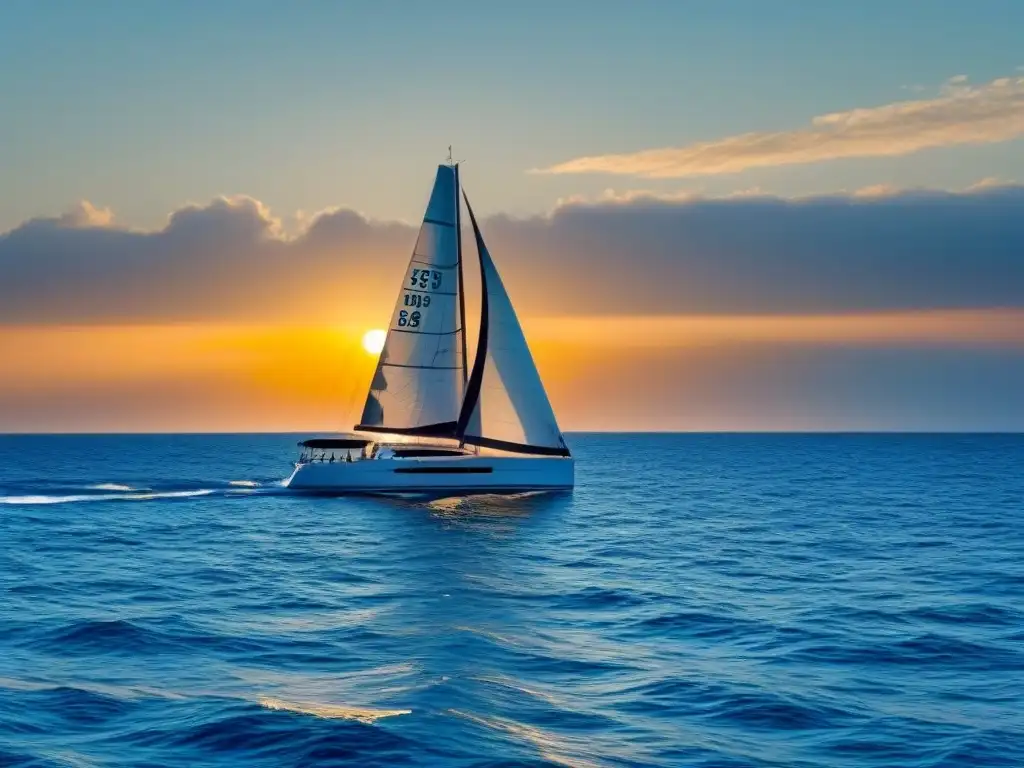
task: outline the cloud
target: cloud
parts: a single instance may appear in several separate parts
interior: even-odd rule
[[[54,223],[58,226],[72,228],[103,227],[110,227],[113,223],[113,213],[110,208],[98,208],[88,201],[81,201],[69,211],[60,216]]]
[[[549,217],[524,220],[495,217],[486,223],[488,237],[512,287],[523,294],[532,279],[549,284],[551,300],[540,305],[540,295],[533,296],[532,311],[553,314],[825,313],[956,308],[1024,307],[1024,187],[990,187],[968,192],[913,191],[870,197],[839,195],[793,200],[764,196],[678,201],[642,200],[565,205]]]
[[[673,178],[734,173],[753,168],[802,164],[844,158],[900,156],[935,147],[1003,142],[1024,135],[1024,76],[1000,78],[983,85],[971,86],[963,74],[949,79],[937,98],[907,101],[816,116],[809,127],[790,131],[759,133],[755,132],[679,147],[660,148],[628,153],[580,157],[551,166],[541,172],[554,174],[599,173],[630,175],[652,178]]]
[[[297,238],[286,238],[281,224],[260,201],[244,196],[218,198],[206,205],[188,205],[171,213],[164,228],[149,233],[111,225],[112,215],[98,220],[90,203],[81,203],[74,212],[57,217],[33,219],[0,236],[0,324],[293,319],[317,323],[331,318],[330,309],[353,299],[347,275],[360,273],[359,291],[379,292],[389,271],[370,269],[366,260],[382,252],[394,260],[410,241],[411,231],[402,225],[374,225],[352,211],[330,211],[312,219]]]
[[[963,192],[873,190],[873,194],[821,196],[794,200],[760,195],[717,199],[697,198],[661,199],[645,194],[610,194],[598,202],[566,202],[548,215],[522,219],[494,215],[481,226],[523,317],[708,314],[816,314],[1024,307],[1024,187],[986,185]],[[240,195],[173,211],[163,229],[144,233],[113,225],[113,215],[83,204],[76,214],[32,220],[0,236],[0,325],[176,322],[286,322],[312,325],[385,322],[416,234],[405,224],[373,221],[344,208],[307,218],[304,228],[289,236],[261,202]]]
[[[557,199],[555,208],[559,208],[572,205],[606,203],[628,203],[648,201],[658,202],[675,201],[680,202],[698,200],[703,196],[699,193],[691,190],[681,190],[665,192],[641,189],[616,190],[612,188],[606,188],[599,196],[573,195]]]

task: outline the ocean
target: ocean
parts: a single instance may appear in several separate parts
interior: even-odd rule
[[[297,452],[298,435],[9,436],[0,445],[0,766],[787,766],[1024,766],[1024,435],[680,435],[574,434],[567,437],[578,462],[574,493],[422,500],[304,497],[280,487]]]

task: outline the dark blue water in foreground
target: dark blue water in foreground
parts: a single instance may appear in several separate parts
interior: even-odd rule
[[[579,487],[570,495],[411,501],[290,496],[279,484],[293,456],[295,436],[11,437],[0,441],[0,766],[400,765],[449,766],[1024,766],[1024,436],[572,436]]]

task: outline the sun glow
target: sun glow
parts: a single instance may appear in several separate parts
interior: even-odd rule
[[[383,349],[387,335],[386,331],[379,329],[373,329],[368,331],[363,335],[362,344],[367,353],[375,355],[379,354]]]

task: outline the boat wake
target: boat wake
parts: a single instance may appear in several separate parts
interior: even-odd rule
[[[103,494],[59,495],[38,495],[6,496],[0,497],[0,503],[21,505],[75,503],[93,501],[145,501],[169,498],[186,498],[214,494],[214,489],[198,489],[193,491],[180,491],[168,492]]]
[[[11,505],[43,505],[94,502],[135,502],[186,499],[209,496],[220,498],[258,494],[263,495],[288,492],[280,480],[231,480],[218,483],[205,482],[192,484],[170,484],[163,487],[145,486],[108,482],[83,486],[65,483],[31,483],[16,487],[0,487],[0,504]]]
[[[102,491],[115,491],[130,492],[140,490],[150,490],[148,489],[138,489],[131,486],[115,483],[102,483],[89,486],[90,489]]]

